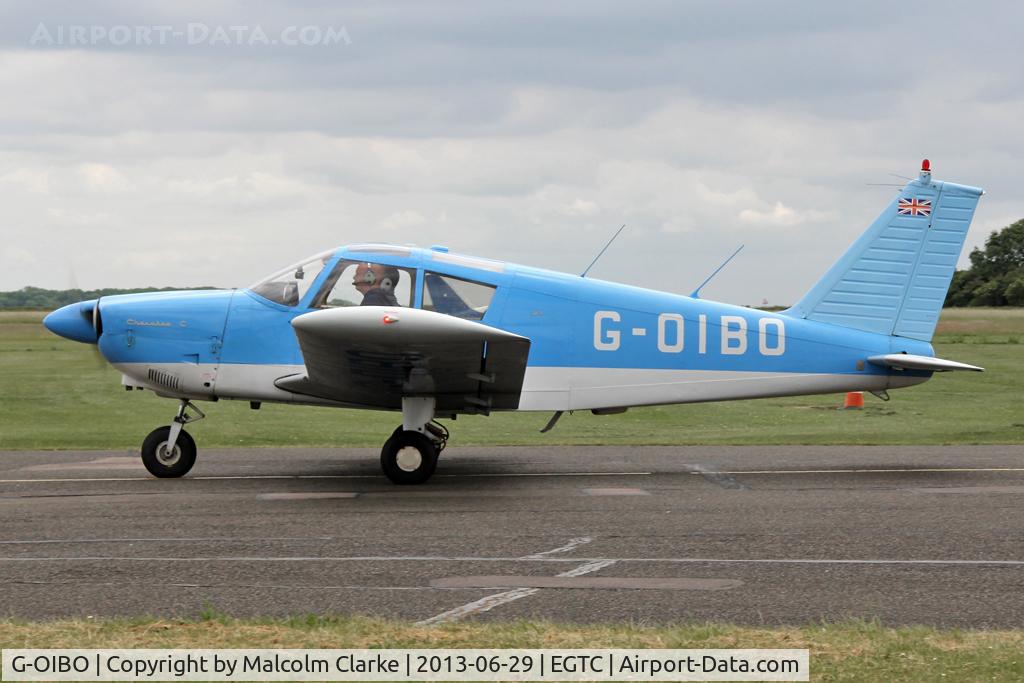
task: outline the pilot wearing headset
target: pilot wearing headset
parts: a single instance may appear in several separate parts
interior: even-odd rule
[[[354,287],[363,295],[362,306],[400,306],[394,294],[394,290],[399,281],[400,271],[396,268],[384,265],[364,262],[357,266],[353,281]]]

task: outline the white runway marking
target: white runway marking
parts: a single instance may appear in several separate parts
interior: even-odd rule
[[[0,540],[0,545],[27,545],[60,544],[116,543],[187,543],[206,542],[229,543],[260,541],[329,541],[335,538],[330,536],[322,536],[320,537],[229,537],[165,538],[132,538],[110,539],[56,539],[34,540]]]
[[[1024,472],[1024,467],[958,467],[954,468],[866,468],[762,470],[715,470],[714,475],[759,475],[847,474],[904,473],[1009,472]],[[541,477],[591,477],[614,476],[654,476],[652,471],[620,471],[616,472],[528,472],[437,474],[433,478],[518,478]],[[379,474],[360,475],[247,475],[195,476],[185,477],[184,481],[302,480],[381,479]],[[118,482],[163,481],[150,477],[87,477],[83,478],[52,478],[0,479],[0,484],[44,483]],[[684,473],[696,476],[706,476],[713,473],[692,470]]]
[[[981,468],[959,467],[961,468],[907,468],[849,469],[765,470],[721,470],[715,473],[725,475],[778,475],[801,474],[823,474],[848,473],[852,474],[867,473],[918,473],[941,472],[1024,472],[1024,468],[999,467]],[[697,476],[705,473],[693,471],[689,473]]]
[[[556,576],[560,577],[576,577],[591,573],[616,563],[616,560],[593,560],[566,572],[561,573]]]
[[[387,586],[341,585],[261,584],[184,583],[165,583],[166,586],[176,588],[212,588],[303,591],[350,590],[373,592],[424,591],[466,591],[468,588],[437,586]],[[151,586],[153,582],[134,582],[63,581],[13,580],[5,582],[12,585],[67,586],[123,587],[129,585]]]
[[[1024,486],[967,486],[954,488],[944,487],[929,487],[908,489],[916,493],[935,494],[1012,494],[1017,495],[1024,492]]]
[[[643,489],[635,488],[620,488],[585,488],[581,490],[587,495],[599,497],[600,496],[650,496],[650,492]]]
[[[52,471],[79,470],[129,470],[144,471],[144,467],[139,457],[119,456],[113,456],[77,463],[50,463],[19,468],[24,471]]]
[[[650,476],[654,474],[649,471],[626,471],[622,472],[557,472],[535,473],[483,473],[449,474],[434,475],[435,477],[452,478],[466,477],[471,478],[502,477],[584,477],[607,476]]]
[[[970,559],[852,559],[826,558],[655,558],[633,557],[595,558],[523,557],[423,556],[208,556],[196,557],[136,556],[72,556],[0,557],[0,563],[53,562],[204,562],[286,563],[291,562],[311,563],[316,562],[432,562],[453,563],[476,562],[480,563],[493,562],[519,563],[524,562],[577,563],[581,562],[695,564],[865,565],[958,566],[1024,566],[1024,560]]]
[[[491,595],[441,613],[427,619],[415,623],[419,626],[430,626],[458,620],[470,615],[485,612],[518,599],[532,595],[540,591],[540,588],[520,588]],[[589,562],[557,575],[561,578],[578,577],[601,569],[614,564],[615,560],[602,560]]]
[[[728,590],[744,585],[743,581],[735,579],[683,578],[663,578],[591,577],[587,576],[575,577],[555,577],[531,575],[515,575],[502,574],[496,575],[456,576],[432,580],[430,586],[440,588],[482,589],[551,588],[577,590],[612,590],[621,589],[634,590],[709,591]]]
[[[697,463],[684,465],[685,468],[692,474],[703,476],[709,482],[726,489],[735,490],[750,490],[750,487],[732,478],[729,472],[719,471],[713,467]]]
[[[327,499],[353,499],[361,495],[356,492],[311,492],[307,493],[289,492],[279,492],[277,493],[270,493],[258,494],[257,498],[261,500],[304,500]]]
[[[632,471],[628,472],[552,472],[530,473],[477,473],[455,474],[436,474],[433,478],[476,478],[551,477],[589,477],[612,476],[651,476],[653,472],[643,471]],[[178,481],[287,480],[381,479],[383,475],[371,474],[369,475],[244,475],[186,477]],[[0,479],[0,483],[58,483],[81,482],[128,482],[149,481],[156,482],[164,480],[148,477],[113,477],[105,478],[91,477],[93,478],[7,479]]]
[[[491,595],[441,613],[427,619],[415,622],[415,626],[432,626],[461,619],[472,614],[486,612],[499,606],[536,593],[540,589],[532,588],[520,588]]]
[[[533,559],[542,558],[550,555],[568,552],[580,546],[592,542],[592,537],[579,537],[571,539],[566,545],[546,551],[525,556],[523,559]]]

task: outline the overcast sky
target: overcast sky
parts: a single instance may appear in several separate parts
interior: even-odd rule
[[[341,244],[363,241],[448,245],[452,250],[571,272],[581,271],[621,223],[628,227],[591,273],[596,277],[687,294],[741,243],[747,247],[703,292],[708,297],[742,304],[793,303],[891,200],[899,175],[915,176],[922,157],[931,158],[936,177],[986,188],[963,257],[990,232],[1024,216],[1024,199],[1019,187],[1024,146],[1024,52],[1019,48],[1024,6],[1019,3],[523,2],[507,3],[431,2],[343,4],[331,2],[34,2],[0,5],[0,291],[25,287],[242,286],[307,255]]]

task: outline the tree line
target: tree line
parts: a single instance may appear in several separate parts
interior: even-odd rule
[[[1024,306],[1024,218],[999,231],[993,231],[986,240],[984,249],[976,248],[970,254],[970,269],[955,272],[944,306]]]
[[[213,289],[209,287],[175,288],[171,287],[159,288],[121,289],[112,288],[88,290],[77,289],[53,290],[29,286],[16,291],[0,292],[0,309],[47,310],[53,310],[69,304],[111,295],[148,292]]]

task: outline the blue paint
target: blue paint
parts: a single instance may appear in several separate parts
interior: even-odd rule
[[[410,269],[416,273],[414,306],[422,305],[424,281],[433,282],[435,299],[441,299],[447,285],[426,275],[436,273],[495,286],[496,291],[481,322],[531,339],[530,367],[652,369],[865,375],[885,375],[891,370],[863,362],[868,356],[901,352],[932,357],[930,340],[948,284],[981,191],[973,187],[934,182],[925,176],[911,182],[810,292],[788,311],[773,313],[453,253],[442,247],[424,249],[359,244],[337,249],[295,307],[276,303],[249,291],[175,292],[106,297],[65,307],[48,315],[44,323],[51,332],[79,341],[96,343],[91,311],[98,305],[103,323],[98,347],[108,360],[119,363],[184,363],[302,365],[303,359],[290,321],[307,311],[340,259],[367,261]],[[900,199],[932,202],[929,216],[900,215]]]
[[[110,362],[129,363],[163,362],[217,363],[223,344],[225,323],[230,304],[236,291],[165,292],[104,297],[99,302],[103,331],[98,348]]]
[[[494,284],[499,288],[482,322],[532,339],[529,365],[543,367],[634,368],[658,369],[853,374],[885,374],[884,368],[857,363],[869,355],[902,351],[932,356],[931,345],[910,339],[895,341],[889,336],[703,300],[505,263],[504,272],[480,271],[463,265],[437,263],[423,250],[413,250],[408,258],[360,253],[360,258],[406,267],[426,266],[433,272]],[[303,360],[290,322],[306,311],[321,281],[320,277],[297,307],[288,307],[263,298],[249,291],[133,295],[103,298],[101,305],[104,327],[100,348],[111,362],[179,362],[188,357],[202,363],[300,365]],[[785,352],[777,357],[759,353],[761,320],[781,320],[785,331]],[[620,319],[606,325],[608,331],[619,335],[620,345],[614,352],[595,349],[595,315],[600,311],[614,311]],[[722,317],[742,320],[746,328],[740,343],[737,335],[726,335],[725,348],[734,350],[741,342],[746,351],[739,354],[723,353]],[[659,315],[670,314],[675,318],[664,325],[665,340],[680,351],[659,352]],[[776,326],[767,327],[763,342],[770,351],[780,347]],[[75,320],[77,310],[61,314],[61,319]],[[704,319],[704,348],[701,352],[701,315]],[[324,270],[324,279],[334,260]]]
[[[50,332],[69,339],[85,343],[97,343],[97,336],[93,322],[93,310],[97,300],[90,300],[84,302],[68,305],[50,313],[43,319],[43,324]]]

